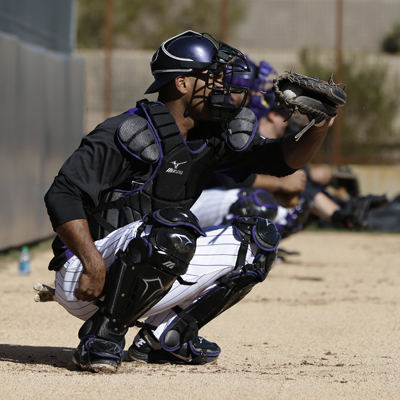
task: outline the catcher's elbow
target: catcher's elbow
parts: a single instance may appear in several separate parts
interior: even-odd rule
[[[333,117],[328,119],[327,121],[328,123],[327,128],[330,128],[333,124],[335,120],[336,116]]]
[[[316,128],[320,128],[322,127],[327,129],[331,127],[333,124],[336,117],[335,115],[334,117],[328,118],[318,123],[314,124],[315,129]]]

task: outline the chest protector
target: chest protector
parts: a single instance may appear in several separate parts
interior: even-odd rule
[[[148,180],[142,184],[136,184],[133,190],[127,191],[116,189],[106,193],[97,207],[87,211],[89,224],[92,236],[96,240],[104,237],[112,231],[129,223],[139,220],[146,214],[156,210],[171,206],[180,206],[189,210],[206,186],[215,168],[223,147],[227,146],[234,151],[240,151],[247,147],[254,135],[256,126],[255,120],[250,122],[247,117],[245,123],[240,123],[240,133],[237,128],[237,123],[233,124],[228,137],[222,135],[220,140],[213,140],[213,145],[206,139],[195,151],[189,148],[168,108],[160,102],[139,101],[137,105],[143,116],[134,114],[128,117],[119,127],[116,133],[118,141],[127,153],[128,157],[133,157],[149,165],[150,173]]]

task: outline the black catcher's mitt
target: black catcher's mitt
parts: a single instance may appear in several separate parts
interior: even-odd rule
[[[336,116],[338,107],[345,105],[347,96],[343,89],[339,88],[333,81],[333,76],[330,77],[329,82],[322,81],[314,77],[309,77],[295,73],[287,72],[274,79],[272,89],[275,94],[275,99],[277,104],[289,109],[292,113],[296,112],[307,116],[310,122],[303,130],[296,135],[297,141],[304,132],[310,128],[314,123],[318,123],[328,118]]]
[[[331,186],[336,189],[344,188],[352,200],[353,199],[360,195],[359,184],[358,179],[356,175],[351,169],[351,168],[345,165],[340,165],[332,171]]]

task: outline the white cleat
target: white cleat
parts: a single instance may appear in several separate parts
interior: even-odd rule
[[[33,289],[37,291],[39,293],[35,295],[34,300],[36,302],[42,302],[57,301],[55,295],[55,289],[47,285],[42,284],[40,283],[36,283],[33,287]]]

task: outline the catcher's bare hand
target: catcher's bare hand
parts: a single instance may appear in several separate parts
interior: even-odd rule
[[[282,185],[282,187],[280,191],[285,193],[292,194],[299,194],[305,190],[307,179],[306,173],[302,170],[298,170],[292,174],[284,177],[280,178]]]
[[[72,253],[78,257],[82,264],[83,270],[78,286],[74,293],[75,297],[79,300],[86,301],[92,301],[101,294],[105,283],[106,273],[105,263],[101,255],[97,249],[91,237],[89,227],[86,219],[78,219],[66,222],[56,228],[56,232],[62,241]]]
[[[89,302],[100,296],[103,290],[105,284],[106,276],[106,269],[105,264],[103,258],[96,263],[90,267],[85,267],[83,271],[79,280],[79,284],[74,293],[76,298],[80,300]]]

